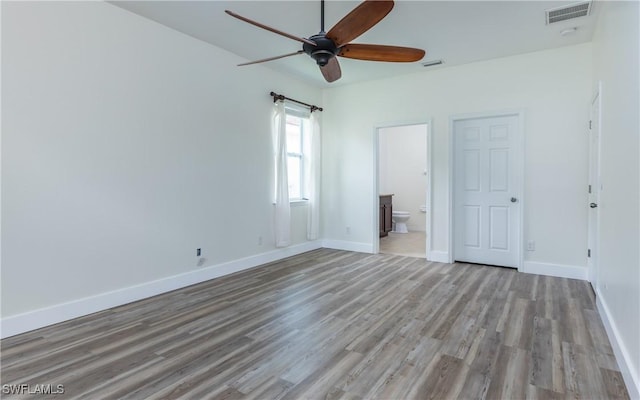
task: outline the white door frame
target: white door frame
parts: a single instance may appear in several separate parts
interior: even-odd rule
[[[587,246],[589,247],[593,243],[591,255],[587,260],[588,268],[588,279],[596,293],[599,293],[599,268],[598,264],[599,244],[600,212],[596,210],[595,226],[591,226],[591,216],[588,217],[588,237]],[[597,154],[597,167],[594,185],[591,189],[593,197],[595,197],[595,203],[600,207],[600,193],[601,189],[600,185],[601,157],[602,96],[602,82],[598,81],[595,94],[593,95],[590,108],[590,121],[594,121],[593,107],[596,102],[598,107],[597,126],[594,126],[590,129],[596,129],[598,133],[597,144],[598,149]],[[589,184],[592,183],[592,160],[591,137],[591,131],[589,131],[589,166]],[[591,195],[587,200],[591,201]],[[590,235],[594,235],[593,239]]]
[[[516,116],[518,121],[515,129],[516,139],[515,153],[516,157],[516,167],[515,172],[520,175],[519,184],[515,189],[516,191],[515,195],[519,200],[520,206],[518,209],[519,229],[516,233],[516,250],[518,263],[517,270],[522,272],[523,268],[524,256],[523,252],[524,246],[524,237],[523,233],[524,229],[524,209],[525,205],[524,190],[524,171],[525,159],[524,120],[525,114],[523,109],[511,109],[501,111],[460,114],[454,115],[449,118],[449,208],[448,212],[449,220],[449,263],[453,263],[455,259],[455,234],[454,207],[455,203],[454,192],[454,175],[455,158],[454,139],[454,128],[455,122],[464,120],[497,117]]]
[[[426,125],[427,160],[426,207],[426,259],[431,261],[431,255],[433,242],[432,235],[432,135],[432,122],[430,117],[423,120],[404,122],[387,123],[377,124],[373,130],[373,141],[374,145],[373,158],[373,164],[374,178],[373,185],[374,189],[373,204],[373,231],[372,236],[373,250],[373,254],[379,254],[379,186],[379,135],[379,129],[407,126],[416,125]]]

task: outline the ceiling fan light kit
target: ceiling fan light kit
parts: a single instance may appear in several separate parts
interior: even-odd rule
[[[258,27],[280,35],[303,43],[302,50],[287,54],[239,64],[241,66],[265,62],[304,53],[314,59],[326,81],[333,82],[341,78],[341,71],[337,56],[342,57],[370,61],[397,62],[417,62],[425,56],[425,50],[406,47],[369,44],[355,44],[350,42],[358,37],[382,20],[393,8],[394,2],[390,0],[365,0],[343,18],[326,33],[324,29],[324,0],[321,0],[321,32],[306,38],[300,38],[239,15],[229,10],[224,11],[229,15]]]

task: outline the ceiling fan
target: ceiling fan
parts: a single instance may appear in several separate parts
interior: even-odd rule
[[[367,44],[356,44],[350,42],[371,28],[379,22],[390,12],[394,5],[393,0],[366,0],[360,4],[342,19],[326,33],[324,27],[324,0],[321,0],[321,30],[318,34],[305,38],[295,36],[239,15],[226,9],[226,13],[236,18],[266,30],[303,43],[302,50],[291,53],[240,64],[241,66],[265,62],[305,53],[315,60],[327,82],[333,82],[341,78],[341,69],[336,56],[369,61],[404,62],[413,62],[422,59],[426,53],[422,49],[394,46]]]

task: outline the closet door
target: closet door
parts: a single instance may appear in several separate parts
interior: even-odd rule
[[[518,189],[520,176],[517,172],[518,164],[516,158],[518,116],[508,116],[459,120],[454,122],[454,260],[491,265],[517,267],[519,256],[520,205]]]

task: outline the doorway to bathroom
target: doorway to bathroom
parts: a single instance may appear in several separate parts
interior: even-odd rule
[[[431,208],[430,121],[416,123],[396,124],[377,127],[375,131],[377,148],[375,160],[376,176],[375,217],[374,248],[375,252],[424,258],[428,258],[430,248]]]

